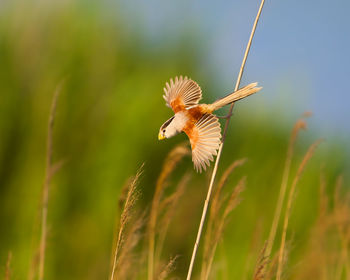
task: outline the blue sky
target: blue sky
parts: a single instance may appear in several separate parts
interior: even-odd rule
[[[350,138],[350,93],[347,83],[350,60],[350,27],[348,16],[350,1],[341,0],[329,1],[271,1],[267,0],[259,24],[243,78],[243,84],[253,81],[259,81],[264,88],[264,97],[259,97],[258,101],[271,104],[295,118],[304,111],[311,110],[314,114],[310,124],[326,134],[338,135],[343,138]],[[134,27],[142,31],[147,39],[155,44],[165,44],[173,41],[184,32],[194,32],[193,40],[201,45],[205,53],[203,57],[203,68],[220,77],[223,91],[228,92],[233,88],[243,54],[258,7],[260,3],[255,0],[225,1],[154,1],[130,1],[122,0],[120,6],[125,17],[132,17],[136,18]]]

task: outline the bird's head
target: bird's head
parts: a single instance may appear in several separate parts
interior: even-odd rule
[[[163,124],[160,128],[158,136],[159,141],[160,140],[162,140],[166,138],[169,138],[177,134],[177,132],[176,128],[172,125],[171,125],[174,118],[174,116],[173,116],[165,122]]]

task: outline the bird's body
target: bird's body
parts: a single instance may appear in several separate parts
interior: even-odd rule
[[[197,105],[190,108],[186,108],[185,110],[175,113],[174,117],[170,118],[173,120],[168,124],[168,129],[170,129],[174,128],[174,130],[178,133],[182,132],[189,133],[191,132],[194,127],[196,122],[206,113],[211,113],[202,105]]]
[[[249,85],[216,101],[211,104],[197,104],[202,96],[201,90],[197,83],[185,77],[175,78],[175,82],[171,79],[164,89],[165,95],[163,96],[166,101],[168,107],[171,107],[175,114],[162,125],[158,137],[160,140],[174,136],[181,132],[185,132],[190,140],[192,152],[192,160],[197,171],[205,170],[207,164],[209,167],[209,160],[213,160],[213,156],[217,154],[217,150],[221,142],[221,133],[220,124],[217,117],[212,114],[215,110],[252,94],[260,90],[262,88],[257,88],[255,83]]]

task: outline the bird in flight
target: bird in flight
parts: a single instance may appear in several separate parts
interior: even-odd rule
[[[224,106],[237,101],[259,91],[262,87],[256,87],[258,83],[252,83],[218,100],[211,104],[198,104],[202,96],[202,92],[200,86],[194,81],[186,77],[179,76],[174,79],[170,79],[170,83],[166,83],[163,97],[166,101],[166,105],[172,109],[175,114],[162,125],[159,130],[158,139],[161,140],[172,137],[181,132],[185,132],[190,141],[192,152],[192,161],[197,172],[202,172],[202,169],[206,170],[207,165],[211,165],[209,161],[213,161],[213,156],[216,156],[221,142],[221,131],[220,124],[217,117],[212,113]]]

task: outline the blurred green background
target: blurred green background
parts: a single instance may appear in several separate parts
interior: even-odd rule
[[[232,90],[240,63],[238,59],[233,73],[227,73],[233,81],[222,86],[218,64],[210,68],[205,33],[195,24],[181,25],[176,35],[152,41],[151,34],[142,29],[142,8],[137,15],[126,11],[122,2],[68,1],[1,1],[0,6],[0,213],[1,220],[0,241],[0,262],[3,269],[9,250],[13,253],[12,265],[13,279],[26,279],[37,246],[40,226],[40,202],[45,170],[47,124],[51,101],[56,86],[63,80],[63,87],[58,101],[54,132],[54,161],[65,160],[63,167],[55,176],[51,187],[49,207],[49,231],[45,272],[48,279],[106,279],[109,272],[113,233],[119,212],[118,201],[121,189],[128,178],[145,162],[144,173],[141,180],[142,206],[147,209],[164,159],[173,146],[187,139],[184,134],[160,143],[157,139],[159,126],[173,113],[163,104],[162,89],[166,81],[177,75],[188,75],[200,84],[204,93],[204,102],[210,102]],[[243,195],[243,201],[234,212],[220,253],[227,258],[229,279],[237,279],[242,276],[251,240],[257,224],[261,224],[261,240],[267,238],[279,188],[289,135],[294,122],[308,106],[292,99],[282,80],[276,80],[273,87],[265,86],[262,77],[248,62],[243,83],[258,81],[264,88],[259,94],[236,104],[218,175],[233,161],[244,157],[248,158],[248,163],[232,176],[228,186],[233,186],[241,176],[247,175],[247,188]],[[297,259],[308,236],[309,225],[315,220],[321,167],[324,171],[330,192],[338,175],[343,174],[346,182],[349,178],[349,153],[347,138],[323,133],[320,124],[301,134],[292,171],[294,172],[309,143],[321,137],[326,139],[312,159],[299,185],[290,225],[296,243],[290,258]],[[187,156],[178,169],[178,175],[189,169],[193,176],[173,225],[166,248],[169,256],[180,254],[176,275],[181,276],[187,268],[210,172],[199,175],[194,173],[191,160]],[[248,24],[243,30],[249,30],[256,8],[247,11]],[[234,45],[235,56],[241,58],[245,45]],[[279,97],[273,101],[263,96],[270,92]],[[257,47],[253,41],[252,56],[248,60],[256,58],[254,51]],[[287,104],[298,104],[296,110]]]

